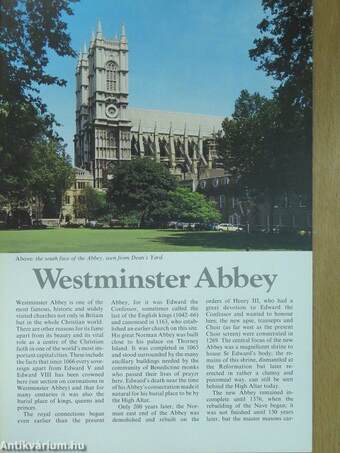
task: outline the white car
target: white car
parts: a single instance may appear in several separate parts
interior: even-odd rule
[[[242,231],[242,228],[236,225],[235,225],[228,223],[222,223],[218,225],[216,229],[218,230],[216,231],[229,232],[238,232]]]

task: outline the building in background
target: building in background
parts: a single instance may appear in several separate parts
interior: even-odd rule
[[[223,117],[143,109],[130,107],[128,100],[129,93],[128,80],[128,42],[124,25],[121,29],[120,35],[112,39],[105,38],[99,21],[96,34],[92,34],[89,49],[85,47],[80,54],[76,69],[76,131],[74,139],[75,153],[75,184],[65,195],[62,219],[75,218],[75,207],[84,185],[90,185],[99,190],[105,190],[110,174],[110,167],[120,162],[138,158],[150,158],[163,163],[185,185],[193,190],[198,190],[214,201],[222,213],[223,221],[237,225],[247,225],[248,229],[267,229],[269,222],[269,205],[244,194],[241,196],[220,163],[217,154],[216,139],[222,128]],[[311,202],[295,194],[282,194],[276,201],[273,214],[274,224],[278,228],[297,229],[302,228],[307,229],[311,227]]]
[[[84,192],[85,187],[93,187],[93,178],[90,172],[82,168],[74,167],[74,180],[72,186],[65,192],[62,206],[61,215],[61,222],[64,223],[77,220],[77,206],[83,202]],[[81,219],[81,223],[84,223],[85,219]]]
[[[202,176],[209,176],[211,170],[219,165],[216,152],[215,134],[221,129],[223,117],[132,108],[128,102],[128,43],[124,25],[121,29],[120,36],[113,39],[105,39],[100,23],[98,23],[96,34],[92,34],[89,49],[84,48],[80,55],[76,70],[76,133],[74,138],[76,167],[87,169],[92,175],[95,188],[105,188],[111,165],[138,157],[147,157],[163,163],[180,179],[190,178],[198,179]]]
[[[242,225],[249,231],[268,231],[270,223],[270,205],[260,196],[256,197],[250,196],[247,190],[241,191],[234,183],[231,177],[225,174],[223,176],[215,175],[208,177],[204,177],[197,181],[186,181],[188,187],[194,185],[194,189],[202,193],[207,197],[214,202],[221,212],[223,221],[235,225]],[[311,200],[302,195],[291,192],[283,192],[275,198],[273,208],[273,223],[276,232],[286,232],[298,230],[311,230],[312,226],[312,205]]]

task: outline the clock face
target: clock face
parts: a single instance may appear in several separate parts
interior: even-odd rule
[[[117,108],[114,104],[110,104],[106,106],[106,113],[107,117],[112,118],[117,118],[118,114],[118,110]]]

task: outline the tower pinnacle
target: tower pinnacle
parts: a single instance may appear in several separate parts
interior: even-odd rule
[[[124,45],[128,44],[127,43],[126,31],[125,26],[124,24],[121,25],[120,42]]]
[[[96,34],[97,38],[102,38],[102,25],[100,20],[98,19],[97,23],[97,27]]]

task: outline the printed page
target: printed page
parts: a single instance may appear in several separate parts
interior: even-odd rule
[[[223,0],[118,0],[74,1],[0,1],[0,429],[0,451],[86,451],[90,453],[312,453],[312,156],[313,4],[307,1]]]
[[[1,385],[2,433],[7,442],[23,439],[28,442],[62,442],[73,448],[85,445],[88,452],[166,453],[199,452],[205,453],[278,452],[311,452],[312,346],[311,252],[196,253],[10,254],[1,256],[3,303],[1,334],[1,360],[5,382]]]

